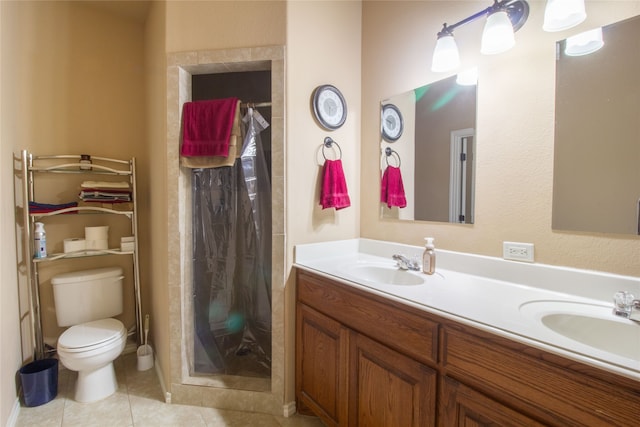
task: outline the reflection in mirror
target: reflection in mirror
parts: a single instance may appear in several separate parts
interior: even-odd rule
[[[402,208],[381,203],[381,217],[408,220],[473,223],[474,201],[474,172],[477,84],[465,85],[457,83],[455,75],[382,101],[381,111],[390,111],[387,105],[394,105],[400,113],[404,129],[398,139],[389,138],[388,133],[394,130],[385,128],[385,118],[381,116],[381,177],[388,166],[400,166],[406,199],[406,207]],[[387,148],[393,149],[393,156],[387,157]]]
[[[590,54],[583,56],[567,56],[564,51],[566,41],[557,42],[556,81],[556,109],[552,229],[559,230],[631,234],[638,234],[640,223],[639,213],[640,195],[640,86],[638,80],[640,73],[640,50],[637,45],[640,38],[640,17],[636,17],[603,27],[604,47]]]

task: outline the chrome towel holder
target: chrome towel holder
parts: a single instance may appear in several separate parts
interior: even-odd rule
[[[401,160],[399,154],[394,150],[389,147],[388,147],[386,148],[385,149],[385,159],[387,166],[390,166],[389,161],[389,157],[393,157],[394,155],[397,160],[397,167],[400,168],[401,164]]]

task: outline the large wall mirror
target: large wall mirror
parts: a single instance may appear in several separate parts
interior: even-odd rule
[[[557,43],[556,82],[556,108],[552,229],[560,230],[629,234],[639,234],[640,224],[640,16],[603,27],[604,47],[590,54],[582,56],[569,56],[565,54],[566,39]]]
[[[400,168],[407,206],[401,207],[381,203],[381,217],[394,219],[464,223],[473,223],[475,166],[477,79],[461,82],[462,73],[392,97],[381,102],[381,177],[389,166]]]

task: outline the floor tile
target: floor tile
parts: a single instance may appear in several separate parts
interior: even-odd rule
[[[63,368],[59,372],[58,394],[52,401],[37,407],[21,407],[15,427],[183,427],[322,427],[323,425],[317,418],[296,415],[288,418],[265,414],[164,403],[164,398],[155,370],[137,371],[137,356],[133,353],[118,358],[114,363],[118,384],[118,388],[115,394],[98,402],[90,403],[79,403],[74,400],[74,392],[77,373]]]

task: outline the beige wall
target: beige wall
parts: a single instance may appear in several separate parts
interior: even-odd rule
[[[2,1],[1,5],[2,15],[2,125],[1,142],[3,209],[1,228],[3,241],[12,243],[15,239],[12,203],[13,199],[13,178],[10,166],[13,154],[27,149],[37,154],[71,154],[88,153],[95,156],[118,158],[137,157],[139,170],[138,190],[142,204],[147,203],[149,181],[145,178],[146,162],[142,23],[78,2],[62,2]],[[19,304],[24,307],[26,297],[18,301],[17,270],[15,266],[15,247],[7,242],[2,252],[2,342],[9,346],[2,356],[0,423],[4,425],[16,400],[15,375],[22,362],[30,358],[33,352],[28,344],[21,355],[19,317]],[[52,308],[50,286],[44,286],[43,304]],[[50,244],[60,250],[61,244],[50,238]],[[21,297],[25,295],[25,286],[21,277]],[[148,234],[145,224],[141,223],[141,234]],[[43,197],[54,197],[41,191]]]
[[[555,42],[577,32],[639,14],[640,2],[587,2],[588,21],[575,29],[557,33],[546,33],[541,30],[544,1],[530,1],[531,10],[528,22],[516,35],[517,47],[501,55],[483,57],[478,54],[482,22],[469,23],[455,32],[463,63],[462,68],[479,65],[477,141],[476,207],[475,224],[470,226],[422,222],[410,223],[382,220],[378,217],[377,186],[362,186],[361,236],[420,245],[424,235],[436,236],[437,247],[493,256],[502,256],[502,241],[534,242],[537,262],[635,275],[640,274],[640,240],[634,236],[556,232],[551,230],[554,116]],[[445,22],[453,23],[480,10],[479,2],[387,2],[365,1],[363,5],[362,90],[362,182],[376,182],[378,178],[378,150],[374,143],[379,131],[379,100],[444,77],[430,72],[430,61],[437,33]]]
[[[354,1],[294,1],[288,3],[287,16],[287,143],[287,232],[291,249],[295,244],[355,237],[359,235],[360,193],[359,171],[360,129],[361,112],[360,99],[360,28],[361,4]],[[320,171],[323,158],[320,149],[326,135],[331,137],[341,146],[343,167],[351,200],[351,207],[337,211],[330,209],[323,210],[319,205]],[[311,107],[312,91],[321,84],[332,84],[340,90],[345,98],[348,112],[345,124],[336,131],[327,131],[316,124]],[[380,144],[376,136],[370,143]]]
[[[169,311],[168,306],[169,298],[167,281],[168,273],[167,237],[168,233],[167,185],[166,178],[167,161],[166,156],[166,36],[166,4],[162,2],[153,2],[147,17],[144,36],[145,47],[146,114],[148,137],[146,158],[150,161],[149,179],[152,184],[149,189],[149,204],[145,207],[149,210],[143,218],[148,218],[148,235],[141,236],[141,264],[148,268],[148,283],[144,297],[143,304],[151,314],[150,334],[158,365],[163,377],[168,379],[170,374],[169,357]]]
[[[286,2],[282,1],[203,1],[175,0],[166,2],[166,48],[167,52],[241,48],[262,46],[283,45],[285,40],[285,10]]]
[[[16,59],[17,53],[10,42],[8,35],[14,28],[15,23],[13,19],[15,11],[10,5],[3,2],[0,6],[0,40],[2,56],[0,63],[0,163],[0,192],[2,200],[0,218],[0,240],[4,242],[0,259],[0,330],[0,340],[5,348],[0,357],[0,424],[5,426],[16,403],[16,394],[15,375],[22,362],[20,331],[20,311],[16,263],[15,230],[13,202],[13,171],[11,165],[13,161],[13,152],[16,147],[14,143],[16,135],[15,118],[16,109],[8,102],[14,94],[12,86],[8,83],[14,79],[19,70],[10,66],[6,59]]]
[[[286,117],[286,229],[289,266],[292,261],[294,244],[358,237],[359,233],[360,198],[360,164],[359,153],[361,141],[360,135],[361,105],[360,76],[360,42],[361,2],[345,1],[320,1],[316,2],[294,1],[287,4]],[[318,151],[326,135],[331,137],[341,146],[343,166],[351,201],[351,207],[336,211],[332,209],[322,210],[319,205],[320,161],[323,157]],[[346,100],[348,112],[345,124],[339,129],[331,132],[322,129],[314,122],[310,101],[313,90],[321,84],[331,84],[340,89]],[[289,327],[286,340],[287,356],[285,365],[288,369],[286,402],[293,400],[294,382],[294,282],[291,276],[287,283],[286,323]],[[379,138],[375,136],[370,142],[379,147]]]

